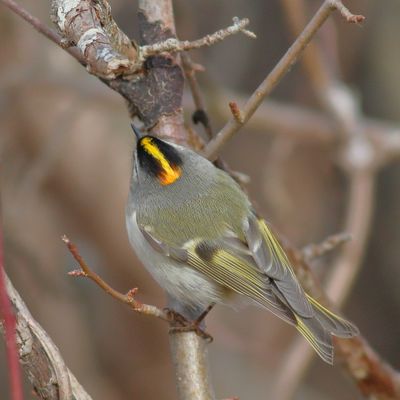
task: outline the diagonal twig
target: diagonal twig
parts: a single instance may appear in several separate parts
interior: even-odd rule
[[[136,288],[132,289],[126,294],[117,291],[109,285],[89,267],[79,252],[75,244],[70,241],[68,237],[65,235],[61,238],[67,246],[70,252],[79,265],[81,269],[72,271],[68,274],[77,277],[86,277],[94,282],[110,296],[127,305],[136,312],[147,315],[156,317],[169,322],[170,320],[166,312],[152,305],[143,304],[135,299],[135,295],[138,289]]]
[[[220,149],[252,116],[262,102],[272,91],[295,62],[318,30],[335,9],[340,8],[342,14],[346,12],[340,1],[332,1],[326,0],[313,17],[285,54],[265,79],[258,87],[247,101],[242,110],[242,119],[240,120],[233,116],[211,142],[207,146],[204,151],[204,156],[214,161]],[[349,22],[355,22],[350,17]],[[362,19],[357,17],[357,22]]]

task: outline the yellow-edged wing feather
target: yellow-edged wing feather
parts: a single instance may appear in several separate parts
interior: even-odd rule
[[[250,216],[248,226],[243,230],[247,243],[243,243],[240,239],[234,238],[239,245],[232,241],[232,232],[224,238],[210,242],[199,239],[192,240],[179,249],[169,247],[144,229],[142,231],[146,239],[152,244],[153,248],[176,260],[189,265],[222,286],[249,298],[268,309],[276,315],[296,327],[325,362],[333,363],[333,348],[331,334],[342,337],[353,337],[359,332],[354,325],[328,310],[307,294],[303,290],[299,284],[288,259],[280,244],[264,221]]]

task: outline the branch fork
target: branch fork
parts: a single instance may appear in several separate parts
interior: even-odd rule
[[[111,8],[106,0],[52,0],[52,18],[63,38],[59,44],[64,47],[69,44],[77,47],[85,60],[88,71],[96,76],[106,79],[114,79],[120,75],[128,79],[142,69],[144,63],[147,58],[167,52],[172,53],[186,51],[212,45],[223,40],[229,36],[240,32],[251,38],[255,38],[256,34],[244,28],[249,24],[248,18],[240,19],[234,16],[232,25],[195,41],[181,41],[175,38],[171,38],[151,45],[138,46],[126,36],[124,32],[118,27],[111,15]]]

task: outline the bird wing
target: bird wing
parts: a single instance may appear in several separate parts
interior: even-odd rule
[[[221,285],[230,289],[235,292],[250,298],[290,324],[296,324],[296,318],[290,309],[275,293],[272,281],[257,267],[247,246],[228,231],[226,237],[211,242],[201,239],[195,239],[187,242],[180,248],[170,246],[158,238],[149,226],[138,226],[144,237],[153,249],[166,256],[190,266]]]
[[[244,227],[244,231],[248,246],[258,267],[269,277],[271,278],[278,290],[293,310],[302,317],[310,318],[314,316],[314,311],[304,291],[299,284],[286,255],[278,241],[264,220],[257,218],[254,214],[250,214]]]
[[[303,291],[298,282],[287,258],[281,246],[266,223],[252,214],[244,225],[245,242],[228,229],[225,235],[217,240],[209,241],[199,238],[187,242],[181,247],[170,246],[154,234],[150,226],[139,226],[141,232],[150,245],[157,251],[172,259],[190,266],[217,283],[251,299],[266,308],[285,321],[295,326],[298,330],[307,340],[323,360],[332,365],[333,359],[333,347],[331,334],[341,337],[352,337],[358,334],[358,330],[354,325],[323,307],[314,299]]]

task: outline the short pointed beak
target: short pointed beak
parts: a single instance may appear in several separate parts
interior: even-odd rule
[[[137,139],[138,140],[145,135],[132,123],[131,122],[131,127],[133,131],[134,132]]]

